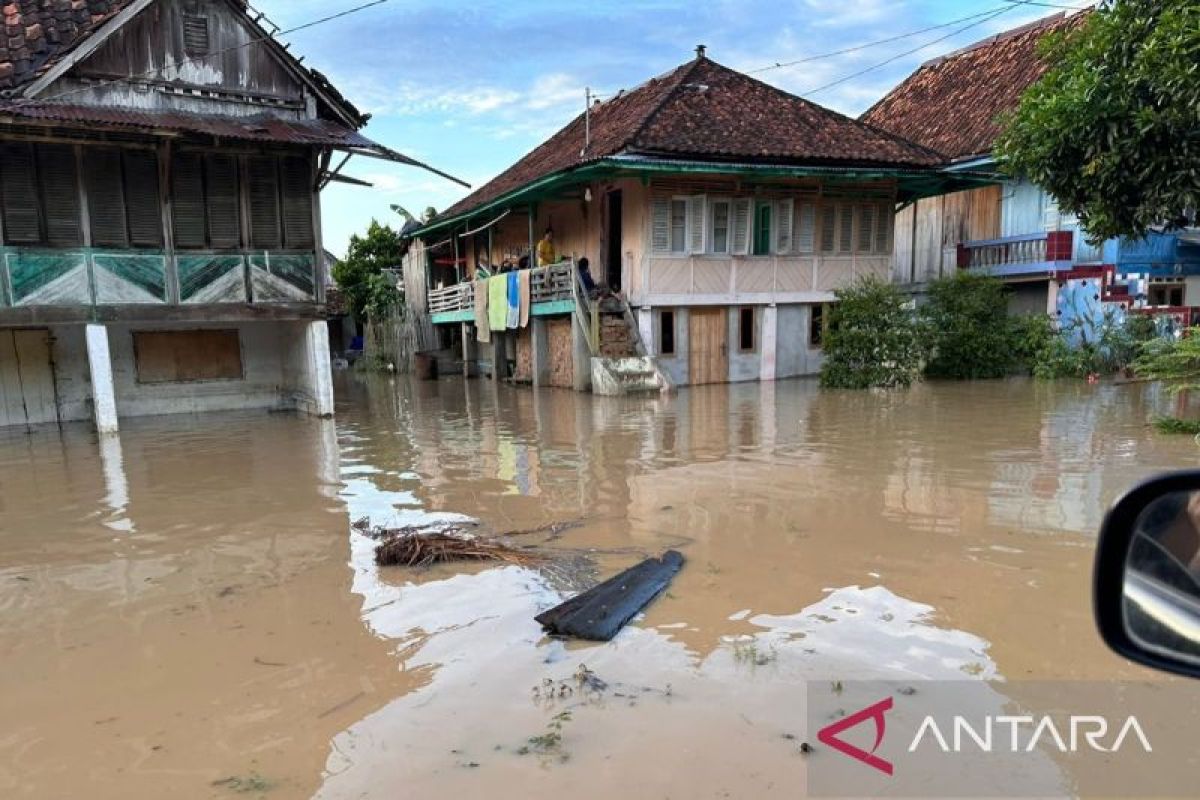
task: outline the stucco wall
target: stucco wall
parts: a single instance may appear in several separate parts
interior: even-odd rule
[[[740,317],[741,307],[726,308],[728,362],[729,382],[739,382],[759,379],[761,366],[762,331],[761,327],[763,316],[761,309],[754,308],[754,349],[744,352],[740,348]]]

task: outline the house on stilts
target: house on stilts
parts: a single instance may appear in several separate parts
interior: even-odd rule
[[[333,412],[321,237],[320,189],[331,181],[355,181],[340,174],[347,157],[358,155],[422,166],[358,133],[368,120],[321,75],[303,65],[274,35],[278,30],[243,0],[18,0],[2,4],[6,33],[0,48],[0,426],[93,419],[100,431],[114,431],[121,416],[243,408],[292,408],[323,416]]]
[[[890,278],[895,208],[912,199],[977,184],[978,175],[943,173],[941,154],[756,80],[709,59],[701,46],[693,60],[586,110],[517,163],[415,232],[425,271],[425,291],[407,293],[414,312],[428,314],[445,347],[460,348],[467,368],[530,383],[609,393],[683,385],[782,378],[817,373],[821,362],[822,337],[835,290],[865,276]],[[476,279],[530,265],[528,325],[494,325],[478,308],[489,284]],[[538,244],[552,229],[556,263],[537,265]],[[578,266],[586,257],[593,291]]]

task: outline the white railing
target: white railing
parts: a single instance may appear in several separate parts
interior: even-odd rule
[[[530,270],[530,284],[531,304],[573,299],[575,295],[573,285],[578,279],[577,270],[573,261],[565,261],[560,263]],[[466,282],[438,289],[430,290],[428,294],[428,309],[431,314],[472,310],[474,303],[474,281]]]
[[[474,300],[474,284],[469,282],[438,289],[430,290],[428,296],[428,310],[430,314],[450,312],[473,309]]]

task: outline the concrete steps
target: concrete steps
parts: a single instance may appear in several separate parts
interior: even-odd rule
[[[644,356],[633,356],[617,358],[593,357],[592,362],[592,390],[594,394],[616,396],[648,392],[661,392],[669,388],[666,378],[658,367],[653,358]]]

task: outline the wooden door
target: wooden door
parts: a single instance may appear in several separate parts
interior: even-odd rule
[[[689,312],[689,383],[693,385],[728,382],[727,334],[726,315],[725,308],[692,308]]]
[[[59,421],[50,345],[50,335],[48,329],[20,329],[16,330],[0,330],[0,426],[48,423]]]

